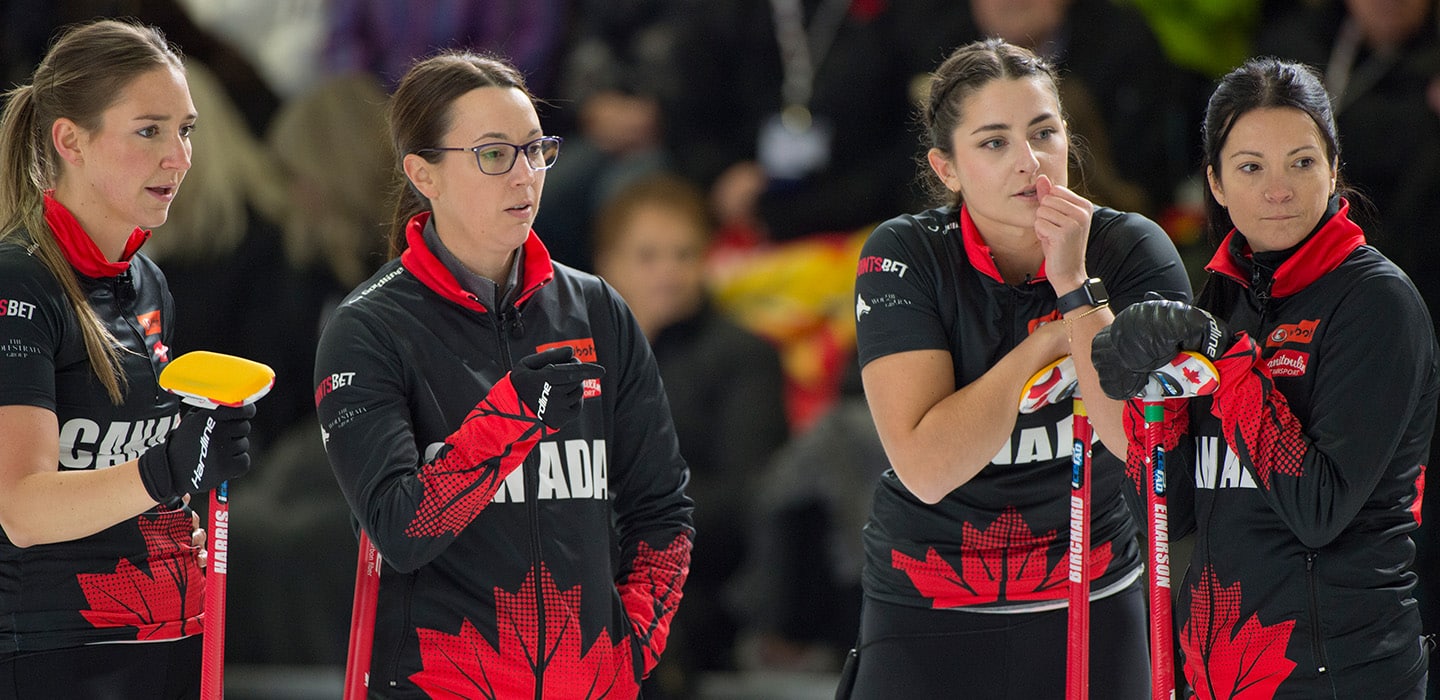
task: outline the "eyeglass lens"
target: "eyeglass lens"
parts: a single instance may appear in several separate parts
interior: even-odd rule
[[[558,158],[559,140],[551,137],[544,137],[520,146],[502,143],[489,144],[475,151],[477,162],[481,171],[491,175],[500,175],[508,173],[514,166],[520,150],[524,149],[527,161],[532,169],[545,170],[552,166]]]

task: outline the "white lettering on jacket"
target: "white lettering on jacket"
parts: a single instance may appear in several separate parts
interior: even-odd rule
[[[112,421],[103,428],[95,421],[87,418],[71,418],[61,427],[59,437],[60,467],[67,469],[108,468],[133,460],[147,449],[164,441],[179,419],[177,415],[141,421]]]
[[[1052,427],[1032,427],[1019,429],[1018,436],[1013,433],[1010,440],[1006,443],[991,461],[993,464],[1002,465],[1035,463],[1053,460],[1058,456],[1068,457],[1073,454],[1072,428],[1073,416],[1067,415]]]
[[[1194,478],[1196,487],[1208,489],[1235,488],[1257,488],[1257,484],[1225,442],[1218,437],[1200,437],[1195,440],[1196,448]]]
[[[537,500],[591,499],[603,500],[608,498],[608,469],[606,444],[603,439],[593,440],[573,439],[562,442],[542,441],[537,445],[539,481],[536,496]],[[494,503],[519,503],[525,500],[523,467],[512,472],[505,480],[493,498]]]

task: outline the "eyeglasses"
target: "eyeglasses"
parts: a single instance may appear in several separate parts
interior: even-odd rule
[[[518,159],[519,153],[524,151],[529,168],[540,172],[553,166],[558,158],[559,149],[563,139],[556,136],[545,136],[523,144],[513,144],[502,142],[488,143],[466,148],[454,147],[436,147],[417,150],[416,154],[423,154],[427,152],[464,151],[473,152],[478,166],[482,173],[497,176],[506,174],[511,171]]]

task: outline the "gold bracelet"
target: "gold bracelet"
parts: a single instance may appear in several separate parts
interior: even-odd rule
[[[1104,302],[1079,315],[1074,320],[1079,320],[1104,309],[1108,309],[1108,302]]]
[[[1104,302],[1088,310],[1074,318],[1073,321],[1077,321],[1108,307],[1108,302]],[[1061,319],[1065,326],[1067,334],[1067,339],[1073,343],[1073,332],[1072,319],[1066,318],[1062,315]]]

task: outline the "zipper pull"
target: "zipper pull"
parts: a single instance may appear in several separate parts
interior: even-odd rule
[[[501,317],[502,325],[507,326],[512,338],[519,339],[524,336],[524,324],[518,311],[512,307],[504,311]]]

